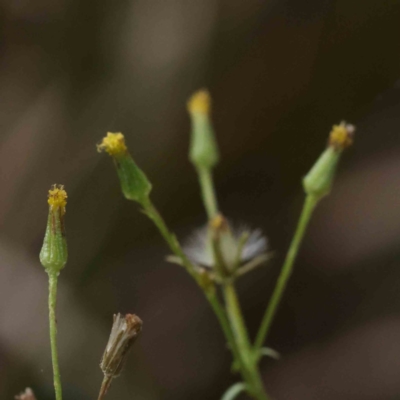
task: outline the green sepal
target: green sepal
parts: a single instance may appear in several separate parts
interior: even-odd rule
[[[219,162],[219,153],[212,125],[209,116],[205,113],[195,112],[191,113],[192,129],[189,157],[192,163],[198,168],[212,168]]]
[[[136,164],[128,152],[124,153],[124,154],[114,157],[114,159],[123,194],[124,194],[125,198],[141,203],[148,198],[152,188],[151,184],[144,173]]]
[[[49,272],[58,272],[66,265],[68,254],[64,223],[64,216],[60,207],[55,209],[50,208],[47,223],[45,235],[42,248],[39,255],[40,261],[44,268]]]
[[[321,155],[307,175],[303,178],[303,186],[306,193],[313,196],[318,200],[330,193],[334,179],[339,159],[340,159],[341,151],[337,150],[332,147],[328,147]]]

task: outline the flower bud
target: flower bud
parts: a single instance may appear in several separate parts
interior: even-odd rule
[[[136,201],[140,203],[147,199],[151,191],[152,186],[144,173],[136,164],[129,153],[125,143],[124,137],[122,133],[107,133],[107,136],[103,138],[102,142],[97,146],[97,150],[100,152],[104,151],[113,157],[119,178],[122,191],[125,197],[130,200]]]
[[[303,178],[303,185],[305,192],[309,195],[313,195],[318,200],[329,194],[333,183],[339,159],[343,150],[352,144],[355,128],[353,125],[343,122],[339,125],[335,125],[331,131],[327,148],[321,155],[307,175]]]
[[[47,272],[59,272],[65,265],[67,261],[67,246],[64,222],[65,211],[67,200],[67,194],[62,185],[53,185],[48,194],[49,213],[45,235],[42,248],[40,252],[40,261]]]
[[[189,157],[192,163],[198,168],[205,168],[209,169],[214,167],[219,160],[219,154],[210,118],[211,98],[209,92],[203,89],[198,91],[192,95],[187,104],[187,106],[192,122],[192,131]]]

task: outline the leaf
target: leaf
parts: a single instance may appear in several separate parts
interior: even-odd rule
[[[272,358],[276,360],[279,360],[281,357],[279,353],[275,350],[271,348],[267,347],[262,347],[260,351],[260,358],[263,356],[267,356]]]
[[[236,398],[240,393],[245,391],[246,390],[246,386],[243,382],[239,382],[234,384],[229,388],[228,388],[222,397],[221,400],[232,400]]]

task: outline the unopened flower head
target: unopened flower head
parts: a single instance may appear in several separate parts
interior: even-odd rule
[[[41,263],[48,272],[57,272],[63,268],[67,261],[67,246],[64,221],[65,211],[66,213],[67,195],[63,185],[53,185],[48,194],[49,213],[48,216],[46,231],[43,244],[40,254],[40,259]]]
[[[211,104],[211,97],[208,91],[204,89],[202,89],[193,94],[188,101],[187,106],[192,122],[192,131],[189,157],[192,163],[199,169],[210,169],[214,167],[219,160],[219,154],[213,128],[211,122],[210,116]]]
[[[230,223],[220,214],[209,222],[209,224],[195,232],[189,239],[184,250],[190,260],[200,266],[215,269],[217,261],[213,244],[213,240],[217,241],[220,255],[228,273],[234,272],[236,268],[245,263],[266,252],[268,247],[266,238],[259,229],[251,230],[245,227],[237,228],[232,228]]]
[[[129,153],[125,141],[124,135],[121,133],[111,133],[109,132],[97,146],[99,152],[105,151],[106,152],[113,157],[120,182],[122,191],[124,195],[127,199],[137,201],[141,203],[147,200],[152,188],[151,184],[144,173],[136,164]]]
[[[118,376],[123,367],[128,352],[142,330],[142,320],[137,315],[131,314],[121,315],[123,314],[114,315],[112,330],[104,353],[100,365],[105,376],[114,378],[114,377]]]
[[[97,149],[99,152],[106,151],[109,155],[114,156],[124,155],[127,151],[127,147],[126,147],[124,135],[121,133],[112,133],[108,132],[106,136],[103,139],[101,143],[97,145]]]
[[[16,396],[15,395],[15,400],[36,400],[36,399],[33,392],[30,388],[26,388],[25,391]]]
[[[306,193],[313,196],[317,201],[330,193],[336,172],[338,162],[344,149],[350,146],[353,142],[355,128],[353,125],[342,122],[338,125],[334,125],[329,137],[328,147],[320,156],[312,168],[303,180],[303,186]]]

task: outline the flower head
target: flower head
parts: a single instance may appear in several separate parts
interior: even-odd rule
[[[138,167],[128,151],[123,134],[121,133],[107,133],[107,135],[97,147],[98,152],[105,151],[112,156],[120,182],[122,192],[127,199],[142,203],[148,199],[152,186],[143,171]]]
[[[40,254],[40,261],[44,268],[49,272],[59,272],[65,265],[67,261],[67,247],[65,229],[64,218],[66,210],[67,199],[67,195],[63,185],[53,185],[48,194],[48,198],[49,210],[45,235],[42,248]]]
[[[342,150],[350,146],[353,142],[355,127],[342,121],[339,125],[334,125],[330,134],[329,141],[329,146],[330,146],[337,150]]]
[[[217,243],[219,255],[226,268],[228,274],[233,272],[239,267],[266,252],[268,248],[267,240],[259,229],[251,230],[245,227],[233,228],[226,218],[219,214],[218,216],[211,220],[208,225],[196,231],[189,239],[184,247],[184,251],[190,260],[199,266],[208,268],[215,269],[218,262],[215,252],[215,247],[212,242]]]
[[[187,104],[187,108],[190,113],[194,113],[207,114],[207,116],[210,112],[211,106],[211,97],[209,91],[205,89],[201,89],[194,93],[189,99]]]
[[[192,163],[199,169],[211,169],[219,162],[219,153],[210,117],[211,103],[211,97],[208,91],[203,89],[194,93],[190,98],[187,104],[187,108],[189,112],[192,124],[189,157]]]
[[[108,153],[108,154],[112,156],[116,156],[121,155],[127,152],[127,147],[126,147],[124,135],[121,133],[114,133],[108,132],[107,135],[103,139],[101,143],[97,145],[97,150],[100,152],[104,151]]]
[[[334,125],[329,137],[328,147],[323,152],[303,180],[303,186],[306,193],[319,200],[330,193],[335,176],[339,160],[343,151],[352,144],[355,130],[353,125],[342,122],[338,125]]]
[[[48,193],[48,203],[52,210],[60,209],[64,215],[65,212],[65,208],[67,203],[67,197],[68,197],[63,185],[58,185],[54,184]]]

